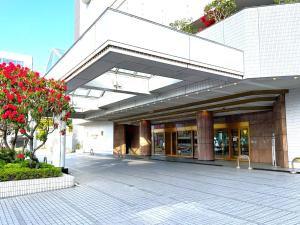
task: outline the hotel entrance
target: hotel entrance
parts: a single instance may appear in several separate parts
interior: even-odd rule
[[[240,155],[249,155],[250,151],[249,144],[249,122],[242,122],[240,123],[234,123],[214,124],[214,144],[215,158],[218,159],[228,160],[235,159]]]

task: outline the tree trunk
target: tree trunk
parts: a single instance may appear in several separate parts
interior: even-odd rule
[[[31,168],[34,166],[36,167],[34,168],[39,168],[39,161],[37,157],[35,156],[34,145],[34,141],[33,137],[30,137],[29,140],[30,157],[31,161],[30,166]],[[31,162],[35,162],[35,166],[33,163]]]

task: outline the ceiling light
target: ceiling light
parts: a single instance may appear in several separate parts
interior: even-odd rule
[[[188,97],[190,95],[187,94],[184,96]]]
[[[234,83],[235,87],[238,83]]]
[[[210,89],[209,89],[206,91],[210,92]]]
[[[273,79],[274,81],[278,79],[276,78],[275,76]]]
[[[220,88],[223,88],[223,86],[220,86]]]
[[[294,77],[295,80],[299,78],[300,77]]]

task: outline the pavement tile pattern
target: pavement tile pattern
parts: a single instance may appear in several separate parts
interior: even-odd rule
[[[0,199],[0,225],[37,225],[41,224],[56,225],[139,224],[212,224],[237,225],[248,224],[285,225],[300,224],[300,175],[293,175],[286,173],[259,171],[243,169],[239,170],[234,168],[159,161],[135,160],[124,159],[120,160],[107,156],[93,156],[75,154],[67,156],[67,165],[75,176],[80,185],[72,188],[4,199]]]

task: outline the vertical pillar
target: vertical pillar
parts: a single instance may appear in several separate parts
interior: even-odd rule
[[[65,133],[66,128],[66,124],[65,122],[60,120],[59,128],[54,132],[54,143],[52,143],[52,164],[57,167],[65,167],[65,163],[66,145],[66,131]]]
[[[139,150],[140,155],[145,156],[150,156],[151,154],[151,125],[150,121],[146,120],[141,120],[140,123],[139,132],[140,136],[139,140],[140,146],[140,152]]]
[[[214,160],[213,138],[213,131],[214,133],[213,126],[213,113],[208,111],[201,111],[196,114],[197,125],[197,134],[198,150],[198,154],[194,155],[198,156],[198,160]]]
[[[61,129],[59,129],[63,132],[60,133],[60,166],[58,166],[63,168],[65,167],[65,163],[66,147],[66,122],[62,121],[61,124]]]
[[[282,167],[288,167],[288,152],[287,135],[286,118],[285,99],[285,95],[283,94],[278,97],[278,98],[274,105],[273,110],[274,124],[275,144],[276,157],[277,165],[281,166]]]
[[[113,153],[115,156],[119,156],[126,155],[126,146],[125,129],[125,125],[119,124],[114,124],[114,131],[113,144],[114,148]]]

